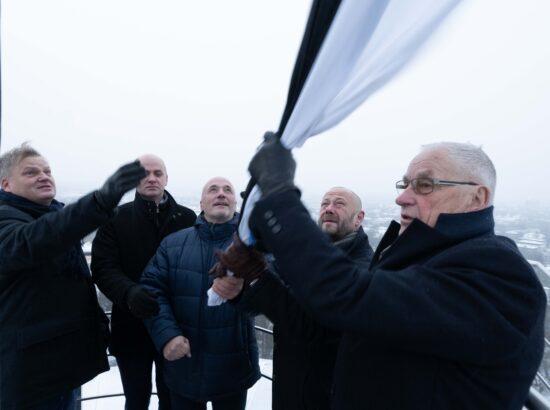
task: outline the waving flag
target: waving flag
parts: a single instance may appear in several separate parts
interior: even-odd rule
[[[435,30],[461,0],[315,0],[312,5],[307,25],[293,73],[287,102],[278,132],[284,146],[290,149],[302,146],[307,139],[333,127],[349,115],[370,96],[385,85],[407,64]],[[239,228],[239,236],[247,244],[253,244],[253,238],[248,227],[248,219],[255,203],[262,195],[259,189],[252,180],[248,187]]]

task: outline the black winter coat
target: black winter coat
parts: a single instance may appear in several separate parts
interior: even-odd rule
[[[319,322],[343,332],[335,373],[333,409],[419,409],[496,410],[521,409],[542,357],[544,341],[545,294],[532,268],[519,252],[513,241],[495,234],[491,207],[478,212],[440,215],[434,229],[415,219],[399,237],[400,225],[393,221],[376,252],[369,272],[344,257],[321,235],[294,190],[259,200],[249,221],[254,233],[274,255],[297,299],[306,305]],[[296,248],[301,248],[300,258],[296,257]],[[268,224],[266,215],[275,219]]]
[[[93,241],[91,268],[94,280],[101,291],[113,302],[111,324],[112,333],[110,351],[114,356],[135,355],[144,352],[154,352],[155,349],[141,319],[136,318],[129,310],[126,301],[126,295],[129,289],[138,282],[146,265],[155,253],[163,238],[176,231],[193,226],[197,215],[190,209],[177,204],[171,195],[166,191],[167,200],[158,206],[154,201],[145,201],[137,192],[134,201],[118,206],[118,212],[114,218],[99,229]]]
[[[245,290],[235,305],[240,309],[257,314],[263,314],[273,322],[274,349],[273,356],[272,410],[330,410],[330,396],[334,369],[341,333],[319,324],[297,301],[289,288],[274,273],[266,273],[254,285]],[[352,240],[337,246],[348,257],[366,269],[372,260],[373,252],[364,229],[360,228]]]
[[[92,195],[88,195],[62,209],[62,205],[55,201],[50,207],[35,204],[23,198],[0,191],[0,406],[2,410],[25,409],[83,384],[109,368],[106,353],[108,341],[108,321],[98,305],[96,294],[80,244],[80,239],[107,220],[108,215],[98,207]]]

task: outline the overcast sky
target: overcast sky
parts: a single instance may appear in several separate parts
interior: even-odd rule
[[[58,195],[84,193],[98,187],[119,165],[150,151],[166,159],[170,191],[177,197],[197,197],[204,182],[215,174],[229,177],[240,191],[248,182],[247,165],[265,130],[276,130],[285,104],[289,81],[310,6],[310,0],[231,0],[203,1],[173,0],[2,0],[1,5],[2,100],[2,152],[28,140],[49,159],[58,184]],[[311,139],[295,153],[298,161],[297,182],[306,197],[316,199],[329,187],[340,184],[354,189],[365,201],[392,201],[395,196],[394,183],[401,177],[421,144],[443,140],[466,141],[482,145],[494,161],[498,175],[496,204],[515,201],[550,202],[550,74],[550,0],[464,0],[409,67],[336,128]]]

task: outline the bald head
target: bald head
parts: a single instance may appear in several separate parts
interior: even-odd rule
[[[227,222],[232,219],[235,213],[237,200],[236,202],[235,190],[232,183],[227,179],[223,177],[214,177],[207,182],[204,186],[202,192],[200,205],[205,219],[209,222],[219,224]]]
[[[146,154],[139,157],[140,164],[145,168],[146,174],[145,178],[143,178],[137,188],[137,191],[143,199],[156,202],[157,204],[164,198],[164,191],[167,184],[168,177],[164,161],[158,156],[151,154]]]
[[[339,195],[347,198],[353,208],[358,212],[362,209],[362,202],[360,198],[356,193],[349,189],[344,187],[331,187],[325,194],[325,196],[330,195]]]
[[[166,167],[164,162],[163,159],[156,155],[152,154],[144,154],[138,158],[143,167],[146,164],[150,164],[162,169],[165,174],[166,174]]]
[[[326,192],[322,199],[318,224],[323,231],[329,234],[334,241],[341,239],[347,235],[359,229],[364,219],[364,212],[362,209],[362,204],[359,196],[349,189],[342,187],[333,187]]]

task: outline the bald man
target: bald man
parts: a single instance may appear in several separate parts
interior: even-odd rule
[[[143,289],[138,283],[143,270],[156,251],[162,239],[173,232],[192,226],[197,216],[192,210],[178,204],[165,189],[169,179],[163,159],[151,154],[145,154],[138,159],[146,171],[146,176],[139,183],[134,201],[118,207],[118,212],[115,218],[99,229],[93,242],[91,267],[94,280],[101,291],[113,302],[112,315],[112,336],[110,351],[116,358],[126,400],[125,410],[148,410],[152,387],[152,366],[154,361],[156,369],[156,384],[159,401],[159,409],[170,409],[169,393],[162,379],[162,357],[157,353],[141,319],[155,315],[159,309],[155,296]]]
[[[355,237],[364,219],[365,214],[359,196],[349,189],[342,187],[333,187],[325,193],[322,200],[320,210],[318,223],[321,229],[329,235],[333,241],[338,241],[348,237]]]
[[[216,250],[225,249],[231,242],[238,223],[235,189],[229,180],[222,177],[216,177],[209,180],[203,188],[200,205],[201,212],[194,227],[183,230],[166,238],[144,271],[141,282],[146,289],[158,295],[161,314],[146,321],[146,326],[158,351],[162,352],[166,361],[164,367],[164,379],[170,391],[173,409],[184,410],[206,410],[207,402],[211,402],[213,410],[245,410],[247,391],[260,377],[258,358],[253,319],[227,303],[217,306],[207,306],[207,291],[213,282],[210,270],[217,260]]]
[[[242,310],[267,316],[274,324],[273,380],[272,387],[272,410],[297,410],[306,409],[329,410],[334,366],[340,341],[340,332],[333,331],[319,324],[303,310],[284,283],[284,272],[273,273],[267,270],[259,279],[241,293],[243,283],[242,279],[226,276],[215,280],[214,289],[220,295],[231,300],[242,294],[235,306]],[[343,187],[335,187],[328,190],[322,198],[318,221],[319,228],[328,235],[334,245],[357,264],[368,266],[374,254],[362,225],[365,215],[360,198],[352,191]],[[296,252],[296,258],[300,253],[299,248]]]

